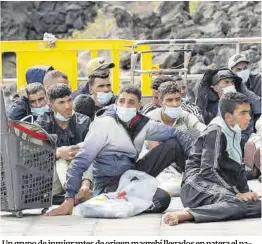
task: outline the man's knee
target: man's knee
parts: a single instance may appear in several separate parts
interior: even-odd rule
[[[246,210],[247,208],[246,216],[244,217],[255,218],[260,218],[261,216],[261,201],[259,200],[255,201],[250,201],[246,202],[246,207],[247,205]]]
[[[177,139],[178,138],[171,138],[166,140],[162,143],[165,145],[165,149],[167,149],[167,148],[172,150],[176,149],[180,149],[179,143]]]
[[[176,164],[179,169],[180,172],[184,172],[185,168],[186,155],[185,154],[177,138],[171,138],[167,140],[163,143],[165,154],[167,154],[174,158],[173,159],[173,160]]]
[[[169,206],[171,201],[171,198],[169,194],[165,191],[159,188],[157,188],[157,190],[153,198],[153,207],[147,210],[146,212],[151,213],[161,213],[165,211]]]

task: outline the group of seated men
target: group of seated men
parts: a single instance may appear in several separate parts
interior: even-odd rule
[[[249,63],[244,55],[238,54],[229,59],[228,68],[212,69],[206,71],[199,85],[196,102],[190,101],[184,80],[179,76],[159,76],[152,82],[152,102],[142,106],[140,89],[132,85],[124,86],[116,96],[111,92],[110,71],[116,65],[107,62],[102,58],[92,59],[87,65],[88,82],[72,94],[67,75],[50,67],[33,67],[27,71],[26,76],[28,84],[14,97],[12,105],[8,112],[8,117],[12,120],[29,120],[43,128],[48,134],[57,134],[56,151],[56,160],[53,181],[53,196],[65,192],[63,204],[45,215],[51,216],[72,214],[73,206],[103,193],[116,191],[121,176],[129,169],[135,169],[156,177],[165,169],[171,165],[183,174],[180,197],[185,208],[184,211],[169,213],[165,216],[165,223],[172,225],[186,221],[205,222],[255,217],[261,217],[261,202],[258,195],[249,189],[247,180],[260,177],[260,166],[261,120],[261,75],[250,76]],[[153,205],[146,212],[161,213],[168,208],[171,198],[165,190],[158,188],[153,198]]]

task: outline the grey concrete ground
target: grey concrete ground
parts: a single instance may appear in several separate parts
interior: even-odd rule
[[[213,223],[204,223],[200,224],[190,223],[186,223],[171,227],[164,224],[162,220],[163,214],[144,214],[130,218],[124,219],[105,219],[83,218],[75,216],[70,216],[48,217],[40,215],[42,209],[37,209],[35,210],[24,210],[24,218],[15,218],[9,213],[5,212],[1,212],[0,236],[12,236],[17,235],[36,236],[93,236],[148,236],[253,236],[262,235],[262,224],[261,219],[248,219],[233,221],[229,221]],[[182,208],[180,198],[173,198],[168,211],[178,210]],[[252,190],[258,192],[261,196],[261,184],[257,180],[249,181]]]

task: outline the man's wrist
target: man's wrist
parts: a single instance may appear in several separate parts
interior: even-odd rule
[[[89,179],[84,179],[83,181],[82,179],[81,187],[86,187],[90,188],[92,185],[92,181]]]
[[[70,197],[66,197],[65,200],[66,202],[70,202],[74,203],[74,198]]]
[[[77,192],[71,191],[66,191],[65,198],[66,199],[70,199],[70,198],[74,200],[76,193]]]

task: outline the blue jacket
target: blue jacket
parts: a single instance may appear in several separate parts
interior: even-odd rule
[[[51,66],[34,66],[30,68],[29,68],[26,73],[26,78],[27,84],[30,84],[35,82],[39,82],[39,83],[43,84],[43,80],[46,73],[55,69]]]
[[[75,99],[78,95],[83,94],[90,94],[89,91],[89,84],[87,83],[83,86],[80,87],[80,89],[79,87],[77,91],[73,92],[71,96],[72,96],[72,99]]]
[[[12,104],[7,113],[9,119],[14,120],[20,120],[24,118],[29,115],[31,115],[31,110],[30,108],[28,99],[25,97],[19,97],[19,95],[17,94],[13,97]],[[34,120],[37,118],[35,115]]]

